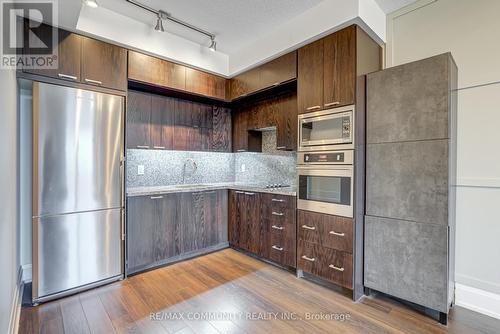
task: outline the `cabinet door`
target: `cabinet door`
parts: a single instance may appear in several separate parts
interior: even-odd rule
[[[298,114],[303,113],[320,110],[323,106],[323,39],[320,40],[305,46],[298,50],[298,80],[297,84],[298,104]]]
[[[127,272],[129,273],[144,269],[153,264],[155,260],[154,248],[155,238],[155,224],[158,214],[155,201],[148,196],[142,196],[138,197],[129,197],[127,201]]]
[[[228,237],[230,246],[240,247],[240,241],[239,234],[240,226],[239,228],[241,218],[240,215],[239,198],[242,192],[231,190],[229,191],[228,206]]]
[[[150,94],[142,93],[133,91],[129,91],[127,101],[127,121],[126,134],[127,148],[134,149],[146,149],[151,148],[151,126],[150,128],[151,118],[152,98]]]
[[[292,80],[297,77],[297,51],[292,51],[294,52],[289,53],[269,62],[265,64],[260,67],[260,80],[259,84],[261,90],[269,87],[276,86],[284,82]]]
[[[137,52],[130,50],[128,52],[128,79],[136,81],[144,82],[149,83],[155,83],[153,79],[153,73],[158,72],[160,65],[160,60],[157,58]]]
[[[186,91],[186,67],[182,65],[176,64],[168,61],[162,60],[158,60],[158,70],[153,72],[153,84],[178,90]]]
[[[127,51],[123,48],[97,40],[82,36],[82,83],[91,84],[113,89],[117,89],[123,91],[127,90]]]
[[[329,108],[339,106],[354,104],[356,72],[356,27],[352,26],[335,33],[329,36],[324,39],[324,93],[323,108]]]
[[[212,146],[212,150],[218,152],[231,152],[231,112],[229,109],[221,107],[213,107],[213,117],[212,119],[213,123]]]
[[[181,235],[182,237],[180,245],[181,253],[185,253],[193,251],[197,249],[197,242],[196,240],[197,234],[195,200],[195,198],[191,192],[185,192],[178,195],[179,196],[178,211],[177,216],[181,224]]]
[[[174,124],[175,110],[175,99],[171,98],[154,95],[152,95],[151,124],[151,143],[154,149],[173,149]]]
[[[181,251],[179,241],[181,238],[181,223],[177,218],[177,214],[178,194],[164,194],[166,195],[154,196],[150,196],[150,200],[153,202],[154,212],[154,242],[153,253],[155,262],[163,262],[172,257],[179,255]]]
[[[248,114],[242,111],[238,111],[233,114],[233,152],[242,152],[248,150],[248,135],[247,126]]]
[[[230,85],[231,87],[231,99],[234,99],[245,96],[258,90],[260,83],[260,72],[257,68],[243,73],[231,79]]]
[[[261,209],[260,204],[260,197],[259,193],[249,192],[245,192],[245,211],[246,211],[244,224],[246,225],[246,239],[247,237],[246,249],[251,252],[255,254],[259,254],[260,250],[260,244],[261,224],[260,213]]]
[[[286,95],[279,98],[279,106],[276,117],[277,141],[277,150],[286,150],[295,151],[297,148],[297,126],[298,122],[297,101],[297,94],[292,94],[290,95]]]
[[[36,28],[32,28],[43,41],[43,36],[51,35],[54,31],[58,33],[58,68],[54,69],[47,69],[43,70],[37,69],[31,69],[27,68],[22,70],[25,72],[76,82],[80,82],[81,78],[81,51],[82,37],[64,30],[55,28],[48,25],[43,24]],[[25,47],[29,45],[27,40],[25,40]],[[26,39],[29,34],[25,34]]]

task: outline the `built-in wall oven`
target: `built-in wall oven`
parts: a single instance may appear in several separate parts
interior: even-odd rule
[[[353,218],[353,185],[354,181],[353,168],[353,150],[347,150],[343,151],[298,152],[297,181],[298,188],[297,193],[297,205],[298,209]]]
[[[299,137],[298,150],[301,151],[340,150],[354,149],[354,105],[332,109],[309,113],[299,115],[298,120]]]

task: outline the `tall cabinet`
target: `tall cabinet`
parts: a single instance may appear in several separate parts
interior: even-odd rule
[[[449,307],[454,297],[455,192],[453,187],[456,183],[456,106],[457,68],[451,54],[447,53],[367,75],[367,128],[365,246],[365,271],[364,282],[366,287],[383,292],[425,307],[442,322],[446,322]]]

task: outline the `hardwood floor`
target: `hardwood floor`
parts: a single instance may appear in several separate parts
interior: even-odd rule
[[[223,333],[415,333],[500,333],[500,321],[457,307],[452,310],[448,328],[392,300],[382,297],[367,297],[355,304],[348,298],[323,287],[296,277],[292,274],[230,249],[215,253],[131,277],[126,280],[35,307],[24,307],[21,312],[20,333]],[[337,320],[307,319],[308,314],[317,317],[326,316],[337,317]]]

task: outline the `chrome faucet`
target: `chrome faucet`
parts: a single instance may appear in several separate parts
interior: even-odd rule
[[[196,171],[198,167],[196,162],[195,160],[191,158],[187,158],[184,163],[183,166],[182,178],[182,182],[183,184],[185,183],[186,169],[188,162],[191,162],[192,170],[189,175],[193,175]]]

